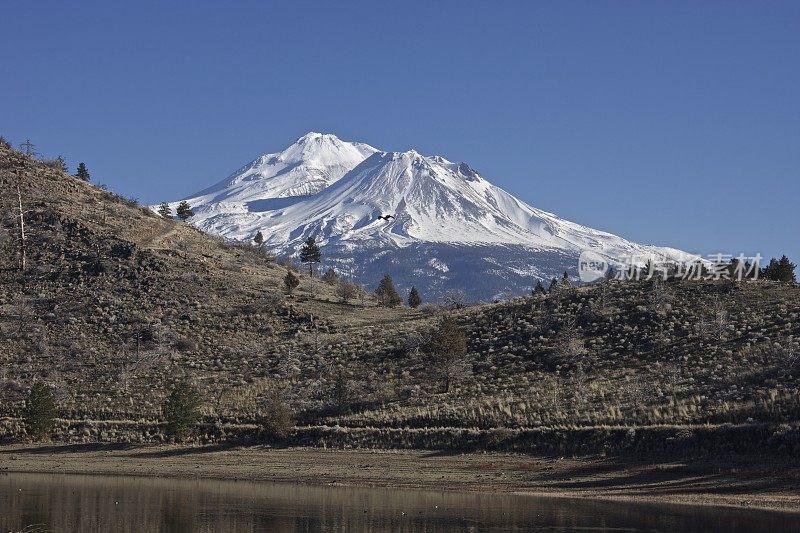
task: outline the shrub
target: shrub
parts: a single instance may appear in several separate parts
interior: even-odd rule
[[[323,281],[330,285],[336,285],[338,281],[338,276],[333,268],[329,268],[323,275],[321,278]]]
[[[269,438],[281,440],[287,438],[291,433],[294,427],[293,413],[287,404],[281,400],[277,393],[273,393],[267,397],[263,404],[259,420],[259,424],[263,433]]]
[[[342,281],[337,284],[336,290],[336,295],[340,297],[344,303],[348,303],[351,299],[355,299],[359,293],[359,288],[354,284],[350,282],[346,281]]]
[[[295,289],[299,286],[300,282],[299,278],[290,270],[284,278],[284,286],[287,294],[292,295]]]
[[[199,410],[202,402],[201,396],[198,390],[186,380],[181,380],[173,388],[163,405],[162,410],[166,423],[166,432],[167,436],[181,442],[186,436],[191,425],[195,424],[199,418],[200,414]]]
[[[23,417],[28,435],[35,440],[40,440],[46,437],[52,432],[57,414],[57,408],[52,391],[48,386],[41,382],[37,382],[32,387],[26,400]]]

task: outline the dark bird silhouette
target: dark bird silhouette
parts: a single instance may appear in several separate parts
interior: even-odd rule
[[[378,218],[385,220],[387,220],[391,218],[396,218],[392,215],[380,215]]]

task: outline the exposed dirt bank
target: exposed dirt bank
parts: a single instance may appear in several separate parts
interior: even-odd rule
[[[557,496],[731,506],[800,512],[800,461],[792,459],[764,459],[740,456],[710,460],[674,461],[667,459],[648,461],[613,458],[553,458],[495,453],[453,454],[423,451],[381,451],[217,446],[193,447],[128,445],[124,444],[68,444],[34,445],[15,444],[0,447],[0,472],[35,472],[221,479],[361,486],[381,486],[461,491],[497,491]]]

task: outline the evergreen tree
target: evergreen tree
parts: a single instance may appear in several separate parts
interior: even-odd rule
[[[55,160],[57,166],[62,172],[66,173],[70,172],[67,165],[66,160],[62,155],[59,155]]]
[[[77,168],[77,171],[75,177],[82,180],[86,182],[90,181],[90,175],[86,166],[84,162],[80,162]]]
[[[329,268],[321,278],[325,282],[330,285],[336,285],[338,282],[338,276],[333,268]]]
[[[172,218],[172,210],[168,203],[164,202],[163,202],[159,205],[158,210],[158,212],[163,218],[170,219]]]
[[[261,247],[263,244],[264,240],[262,232],[259,229],[253,238],[254,243],[258,246]]]
[[[300,284],[300,280],[292,271],[288,271],[284,279],[284,284],[287,294],[292,295],[294,291]]]
[[[28,435],[37,441],[45,438],[52,432],[57,414],[57,408],[52,391],[48,386],[41,382],[37,382],[32,387],[26,400],[23,414],[23,418]]]
[[[186,200],[180,202],[176,209],[176,213],[178,217],[181,221],[185,222],[194,215],[193,211],[191,207]]]
[[[313,237],[309,237],[306,241],[300,252],[300,259],[302,263],[308,264],[310,277],[313,277],[313,264],[321,261],[321,252]]]
[[[166,433],[168,437],[173,438],[178,441],[183,440],[188,432],[190,426],[196,423],[200,416],[200,408],[202,401],[201,395],[197,389],[186,380],[182,380],[176,384],[165,401],[162,407],[162,412],[166,422]]]
[[[532,291],[532,295],[539,295],[546,294],[546,291],[547,292],[542,283],[541,280],[537,280],[537,281],[536,285]]]
[[[380,282],[375,292],[379,305],[386,307],[395,307],[402,304],[403,300],[395,288],[391,276],[386,274]]]
[[[465,358],[467,351],[467,339],[453,318],[448,316],[443,318],[437,329],[432,334],[430,340],[424,348],[432,368],[440,374],[443,379],[444,393],[449,392],[452,381],[466,371],[465,364]]]
[[[559,285],[558,283],[558,279],[554,277],[551,281],[550,285],[548,289],[548,292],[552,293],[558,290]]]
[[[417,308],[423,302],[420,295],[416,288],[412,286],[408,296],[408,303],[409,307],[413,308]]]
[[[790,261],[786,255],[783,255],[780,260],[771,259],[768,265],[762,270],[762,276],[766,279],[775,281],[790,282],[796,282],[796,276],[795,271],[796,265]]]
[[[571,287],[571,283],[568,272],[564,271],[562,278],[561,283],[563,287]]]

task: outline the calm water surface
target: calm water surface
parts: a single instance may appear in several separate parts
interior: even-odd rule
[[[684,532],[800,531],[800,515],[730,509],[664,505],[612,503],[582,500],[485,494],[460,494],[447,492],[326,487],[222,481],[34,474],[8,474],[0,476],[0,531],[47,531],[172,532],[217,531],[225,532],[342,531],[364,532],[377,531],[417,532],[466,531],[676,531]]]

